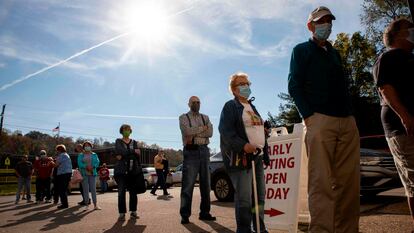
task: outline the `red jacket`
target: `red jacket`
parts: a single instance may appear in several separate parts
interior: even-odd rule
[[[102,168],[99,170],[99,174],[100,180],[105,180],[103,181],[109,180],[109,169],[107,168]]]
[[[35,161],[34,167],[36,170],[37,174],[37,178],[44,179],[51,177],[52,171],[54,167],[54,164],[51,158],[46,158],[45,160],[41,159]]]

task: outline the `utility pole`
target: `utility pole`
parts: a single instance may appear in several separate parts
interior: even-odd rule
[[[6,105],[5,103],[2,108],[2,111],[0,117],[1,115],[0,124],[0,136],[2,135],[3,125],[4,114]]]

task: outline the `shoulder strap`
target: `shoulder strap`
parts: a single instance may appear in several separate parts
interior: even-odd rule
[[[202,113],[201,115],[200,113],[203,123],[204,127],[206,125],[205,120]]]
[[[186,116],[189,122],[190,127],[192,127],[191,121],[187,112]]]

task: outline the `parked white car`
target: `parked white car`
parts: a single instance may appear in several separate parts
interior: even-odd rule
[[[113,168],[109,168],[109,180],[107,181],[108,185],[108,190],[113,190],[111,189],[117,188],[117,184],[114,178],[114,170]],[[70,182],[70,184],[68,188],[69,193],[70,192],[73,190],[79,190],[80,188],[80,184],[78,183],[74,184]],[[100,183],[99,176],[96,176],[96,188],[99,189],[100,189]],[[72,173],[73,175],[73,172]]]
[[[154,167],[145,167],[147,168],[143,168],[144,178],[147,185],[147,188],[151,188],[152,187],[156,184],[158,176],[157,178],[157,176],[156,171]],[[172,186],[173,182],[172,175],[170,172],[167,176],[166,181],[167,187],[168,187]]]

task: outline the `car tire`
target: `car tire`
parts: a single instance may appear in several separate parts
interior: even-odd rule
[[[234,199],[234,189],[232,183],[230,179],[227,175],[223,174],[217,174],[213,181],[213,190],[215,195],[218,200],[219,201],[226,202],[233,201]]]

